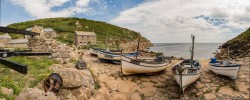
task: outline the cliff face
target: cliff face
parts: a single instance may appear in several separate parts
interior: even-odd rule
[[[123,49],[124,49],[125,52],[131,52],[136,50],[137,48],[138,43],[138,39],[131,41],[125,41],[120,43],[120,47]],[[148,40],[145,38],[141,36],[140,37],[140,41],[139,50],[144,50],[151,46],[152,46],[152,45],[149,40]]]
[[[250,28],[247,29],[247,30],[236,37],[228,41],[222,45],[222,48],[227,48],[229,45],[230,49],[230,56],[233,58],[237,57],[241,57],[250,56]],[[221,52],[225,53],[228,51],[225,49]]]

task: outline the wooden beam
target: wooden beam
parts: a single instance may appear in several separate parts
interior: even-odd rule
[[[0,32],[9,33],[19,34],[26,35],[31,35],[32,36],[39,35],[39,33],[27,31],[25,30],[23,30],[12,28],[0,26]]]

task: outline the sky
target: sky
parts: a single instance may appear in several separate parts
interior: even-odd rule
[[[74,17],[85,18],[93,20],[102,21],[139,32],[153,43],[191,43],[191,34],[196,36],[195,42],[200,43],[222,43],[238,35],[250,27],[250,0],[1,0],[0,25],[5,26],[14,23],[38,19],[60,17]]]

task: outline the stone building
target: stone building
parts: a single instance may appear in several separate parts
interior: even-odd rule
[[[11,35],[10,37],[8,33],[5,34],[1,35],[0,36],[0,47],[6,47],[8,45],[9,41],[13,40],[12,39]]]
[[[34,37],[40,38],[51,39],[57,37],[57,35],[55,31],[51,28],[45,28],[35,25],[37,26],[35,26],[32,28],[27,28],[26,31],[30,31],[35,32],[41,34],[39,35]],[[31,37],[29,35],[25,35],[26,40],[27,39]]]
[[[13,48],[28,48],[28,39],[14,39],[8,42],[8,47]]]
[[[51,39],[57,37],[57,35],[55,31],[51,28],[45,28],[44,30],[43,28],[44,36],[46,39]]]
[[[75,43],[76,47],[78,47],[88,45],[95,45],[96,43],[96,34],[93,32],[88,32],[80,31],[76,31],[75,34]]]

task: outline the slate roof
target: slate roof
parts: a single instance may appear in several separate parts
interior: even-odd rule
[[[27,28],[26,31],[31,31],[33,29],[31,28]]]
[[[55,31],[51,28],[47,28],[42,30],[45,32],[53,32]]]
[[[13,41],[12,39],[9,43],[11,44],[18,43],[28,43],[28,39],[15,39]]]
[[[88,35],[95,36],[97,35],[93,32],[88,32],[80,31],[76,31],[76,34],[81,36],[82,35]]]

